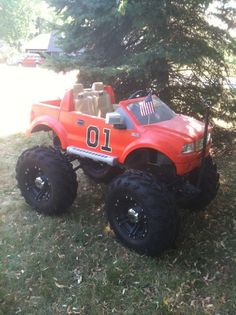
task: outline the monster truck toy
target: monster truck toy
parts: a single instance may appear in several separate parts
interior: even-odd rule
[[[211,139],[211,129],[208,125],[208,114],[205,124],[194,119],[174,112],[156,96],[139,91],[131,95],[128,99],[116,104],[113,89],[98,82],[88,89],[84,89],[82,84],[77,84],[67,92],[62,100],[53,100],[32,104],[30,132],[53,131],[53,143],[51,147],[37,146],[24,151],[19,158],[16,167],[16,178],[21,192],[27,203],[40,212],[48,215],[57,214],[67,210],[75,200],[77,189],[76,169],[82,168],[85,174],[97,181],[110,182],[106,195],[105,206],[109,223],[118,239],[124,244],[142,254],[157,255],[174,244],[177,235],[178,223],[176,204],[189,208],[201,209],[208,205],[216,195],[219,184],[219,175],[210,155]],[[75,161],[79,161],[79,166],[73,167]]]

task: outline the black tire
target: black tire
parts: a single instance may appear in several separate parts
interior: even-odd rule
[[[72,166],[60,152],[50,147],[37,146],[24,151],[18,159],[16,167],[16,179],[21,192],[27,203],[37,210],[38,212],[49,215],[59,214],[66,211],[72,204],[76,196],[78,186],[75,172],[73,170]]]
[[[162,185],[158,184],[153,176],[142,172],[127,172],[117,177],[109,186],[106,196],[106,211],[110,225],[117,237],[123,244],[141,254],[152,256],[156,256],[166,249],[173,247],[177,238],[178,220],[174,199],[172,194],[165,189]]]
[[[213,161],[211,156],[208,156],[205,161],[204,170],[202,180],[200,186],[200,193],[196,195],[196,197],[191,199],[183,200],[178,204],[182,207],[187,208],[193,210],[204,210],[205,207],[208,206],[215,197],[219,188],[219,173],[218,173],[216,164]],[[197,184],[199,173],[199,169],[195,169],[191,174],[189,179],[190,183],[196,186]]]
[[[91,178],[97,182],[102,182],[107,183],[111,181],[114,177],[123,172],[122,169],[121,169],[117,167],[113,167],[107,164],[98,162],[88,159],[81,159],[80,161],[84,174]]]

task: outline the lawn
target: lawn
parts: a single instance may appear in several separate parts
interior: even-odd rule
[[[221,177],[221,186],[217,197],[205,212],[192,212],[180,209],[181,227],[176,249],[164,253],[161,257],[155,258],[144,257],[128,250],[116,242],[107,224],[103,211],[106,186],[96,184],[84,176],[82,172],[78,173],[79,186],[78,196],[69,213],[60,217],[47,217],[37,214],[25,203],[16,186],[14,170],[17,158],[21,151],[38,142],[47,141],[44,136],[37,135],[30,139],[21,134],[1,138],[0,146],[0,296],[0,315],[20,314],[29,315],[82,314],[97,315],[108,314],[221,314],[235,314],[236,310],[236,163],[236,148],[232,137],[225,143],[226,136],[218,137],[216,156]]]

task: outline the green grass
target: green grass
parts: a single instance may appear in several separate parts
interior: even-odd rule
[[[1,139],[0,150],[0,314],[48,315],[63,314],[173,314],[235,314],[236,310],[236,162],[235,150],[232,143],[230,149],[217,157],[221,178],[221,187],[217,197],[205,212],[196,213],[180,210],[182,225],[176,249],[165,252],[162,256],[155,259],[141,256],[128,250],[116,242],[108,228],[103,211],[106,186],[96,184],[84,176],[82,172],[78,173],[79,186],[78,196],[69,213],[61,217],[47,217],[37,214],[25,203],[16,186],[14,170],[17,158],[22,150],[44,139],[40,135],[28,140],[21,134]]]

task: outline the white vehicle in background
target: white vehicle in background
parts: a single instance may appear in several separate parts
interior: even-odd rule
[[[12,49],[11,48],[8,43],[7,44],[4,40],[0,40],[0,63],[3,62],[5,62],[7,58],[11,52]]]

